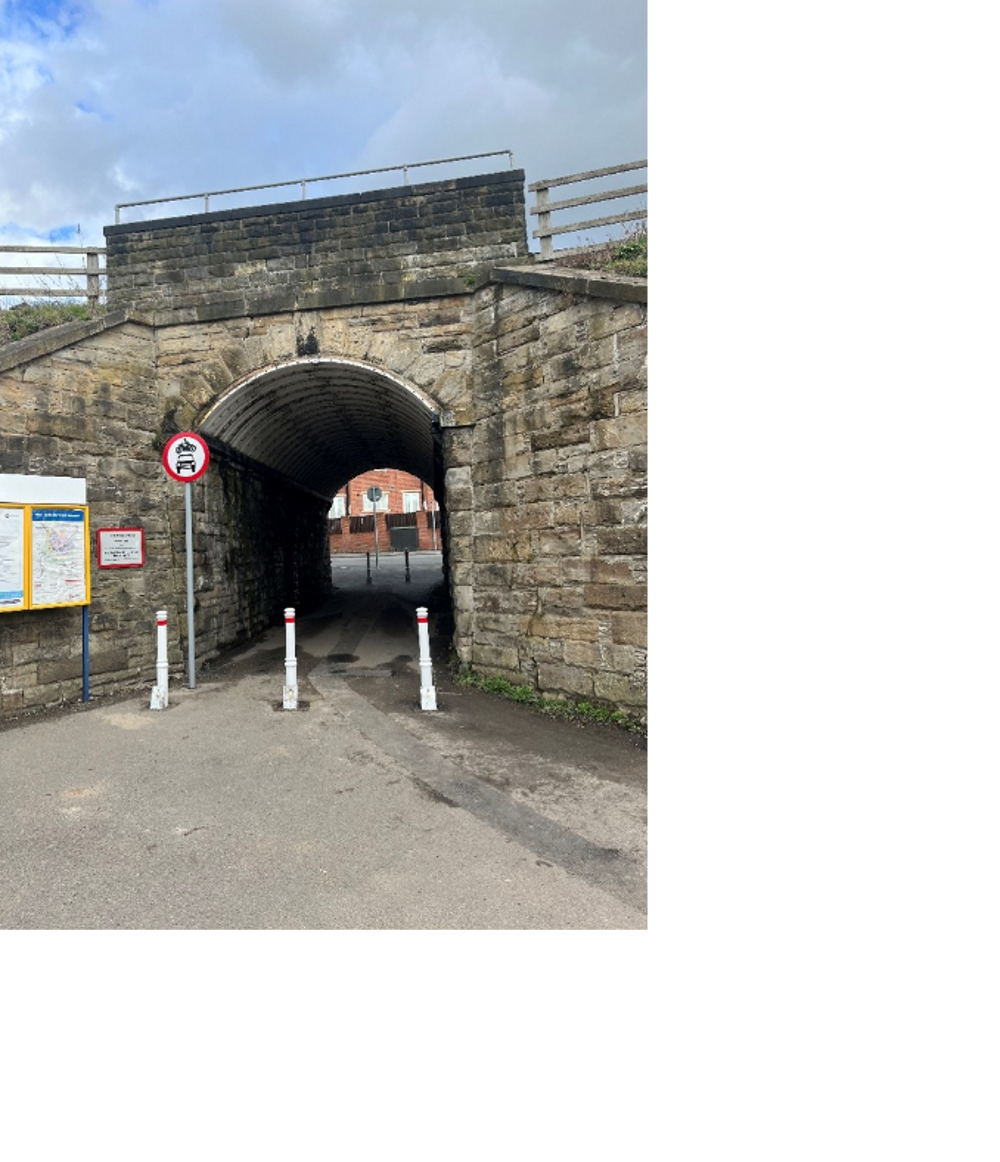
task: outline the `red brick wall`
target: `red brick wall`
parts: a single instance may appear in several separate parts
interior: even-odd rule
[[[346,516],[330,520],[330,554],[375,552],[375,532],[350,533],[350,516],[365,515],[364,498],[369,487],[376,486],[389,498],[388,513],[393,514],[403,513],[403,493],[407,491],[422,492],[424,502],[429,509],[436,509],[436,500],[432,490],[413,475],[396,469],[377,469],[356,477],[338,494],[347,497]],[[419,550],[432,550],[435,546],[434,530],[428,525],[428,512],[422,509],[416,513]],[[391,534],[387,526],[386,512],[377,512],[379,553],[391,551]],[[435,520],[437,525],[436,548],[441,548],[440,513],[436,511]]]

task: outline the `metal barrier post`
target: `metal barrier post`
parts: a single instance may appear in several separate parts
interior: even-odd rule
[[[156,612],[157,640],[156,683],[151,693],[150,710],[162,710],[168,706],[168,679],[169,675],[167,656],[167,610],[161,610]]]
[[[297,673],[297,663],[295,653],[295,611],[293,607],[288,607],[284,611],[286,634],[285,679],[283,693],[283,710],[296,710],[298,706]]]
[[[411,579],[409,557],[409,549],[404,550],[405,570],[405,581],[410,583]]]
[[[419,662],[421,681],[420,700],[421,710],[437,711],[436,692],[433,684],[432,667],[429,643],[428,612],[427,607],[419,607],[417,612],[419,651]]]
[[[366,556],[367,574],[366,583],[371,584],[372,582],[370,552],[366,552]]]

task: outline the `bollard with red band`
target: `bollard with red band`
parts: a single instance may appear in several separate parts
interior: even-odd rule
[[[167,611],[161,610],[156,613],[157,639],[156,682],[151,693],[150,710],[162,710],[168,706],[168,681],[169,673],[167,655]]]
[[[285,678],[283,693],[283,710],[296,710],[298,706],[297,675],[297,663],[295,653],[295,611],[293,607],[289,607],[284,610],[286,637]]]
[[[421,607],[416,610],[418,627],[420,676],[421,680],[420,703],[422,710],[437,710],[436,699],[436,692],[433,684],[432,667],[429,644],[428,611],[426,607]]]

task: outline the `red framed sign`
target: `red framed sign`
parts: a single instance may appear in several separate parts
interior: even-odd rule
[[[162,456],[163,466],[170,477],[180,482],[187,483],[198,479],[207,469],[210,457],[208,445],[202,437],[193,432],[182,432],[170,438],[164,448]]]
[[[97,561],[99,569],[126,568],[137,568],[145,565],[145,544],[143,528],[100,528],[96,530],[97,536]]]

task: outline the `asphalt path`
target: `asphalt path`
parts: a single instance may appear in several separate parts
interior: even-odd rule
[[[641,742],[613,727],[574,725],[451,681],[445,662],[449,628],[439,553],[411,553],[409,581],[402,554],[382,554],[369,583],[365,557],[338,557],[332,562],[335,595],[325,606],[297,619],[299,709],[282,710],[285,628],[277,625],[252,646],[202,667],[194,690],[172,683],[166,710],[151,711],[149,693],[19,722],[0,730],[0,927],[8,929],[636,929],[646,928],[646,752]],[[420,710],[416,609],[430,607],[437,711]]]

